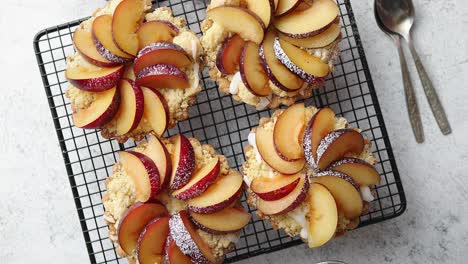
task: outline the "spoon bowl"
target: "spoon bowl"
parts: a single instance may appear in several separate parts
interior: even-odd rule
[[[375,0],[375,11],[377,16],[380,20],[384,27],[391,31],[400,35],[406,39],[408,39],[414,20],[415,13],[413,4],[411,0]]]

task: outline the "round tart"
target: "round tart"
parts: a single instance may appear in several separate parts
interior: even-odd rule
[[[109,227],[110,238],[115,244],[119,255],[128,259],[130,263],[144,264],[149,263],[221,263],[228,252],[234,249],[234,245],[240,236],[240,230],[249,223],[251,216],[240,206],[240,199],[243,189],[243,180],[240,173],[229,168],[227,160],[224,156],[216,154],[212,146],[202,144],[194,138],[188,139],[180,134],[167,139],[160,139],[152,134],[147,141],[142,142],[133,150],[119,152],[120,161],[113,167],[113,174],[105,182],[107,191],[103,198],[105,220]]]
[[[318,109],[314,107],[305,107],[303,103],[291,105],[288,109],[275,111],[271,118],[262,118],[258,126],[251,131],[248,138],[249,145],[245,147],[246,161],[243,165],[244,180],[248,186],[248,204],[257,209],[258,218],[268,220],[275,229],[281,229],[291,236],[300,236],[311,248],[323,245],[333,237],[358,226],[360,216],[367,212],[369,204],[373,199],[372,188],[380,182],[380,176],[374,167],[376,160],[372,154],[370,141],[364,138],[358,128],[349,128],[346,120],[341,117],[335,117],[335,113],[329,108]]]
[[[65,95],[71,102],[74,126],[89,129],[99,128],[103,137],[114,138],[120,142],[124,142],[131,138],[139,140],[151,132],[160,135],[180,121],[189,118],[188,108],[195,103],[197,94],[201,91],[199,72],[203,69],[200,65],[202,53],[201,43],[195,34],[186,28],[186,20],[173,16],[171,10],[166,7],[159,8],[150,13],[151,1],[143,0],[111,0],[102,8],[94,12],[93,16],[79,25],[73,36],[73,44],[77,51],[74,55],[68,57],[65,75],[71,85]]]
[[[313,89],[323,86],[325,78],[333,69],[334,61],[340,53],[338,45],[341,38],[341,30],[339,18],[339,9],[334,0],[212,0],[207,9],[207,18],[202,24],[203,36],[201,40],[205,53],[205,60],[210,69],[210,77],[217,82],[221,91],[232,94],[234,99],[254,106],[259,110],[270,108],[275,108],[282,104],[289,105],[300,99],[309,98],[312,94]]]

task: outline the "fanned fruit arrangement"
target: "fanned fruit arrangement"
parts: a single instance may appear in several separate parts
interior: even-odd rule
[[[74,125],[81,128],[90,129],[100,128],[104,138],[115,138],[123,143],[130,138],[139,139],[151,132],[161,135],[178,121],[188,119],[188,107],[195,103],[197,93],[201,90],[199,76],[202,47],[196,35],[185,27],[187,21],[172,16],[172,12],[167,8],[159,8],[150,13],[151,1],[143,0],[111,0],[103,8],[96,11],[91,18],[81,23],[73,34],[73,43],[77,52],[68,58],[65,75],[71,85],[65,94],[71,102]]]
[[[341,30],[339,16],[339,9],[334,0],[212,0],[207,11],[207,18],[202,25],[203,36],[202,43],[205,50],[205,59],[210,69],[210,77],[218,83],[221,91],[232,94],[234,99],[254,106],[258,109],[275,108],[281,104],[290,105],[299,99],[310,97],[313,89],[322,87],[326,76],[333,70],[333,62],[339,53],[338,44],[341,38]]]
[[[260,218],[269,220],[274,228],[282,229],[291,236],[300,236],[311,248],[321,246],[336,235],[357,227],[360,216],[368,210],[368,205],[374,198],[370,187],[379,184],[380,176],[374,167],[376,161],[371,152],[371,142],[362,136],[359,129],[349,128],[346,119],[336,117],[334,112],[329,108],[317,109],[313,107],[305,107],[302,103],[291,106],[286,110],[277,110],[271,118],[262,118],[258,127],[253,129],[249,136],[249,145],[245,148],[246,160],[243,166],[244,180],[248,186],[248,203],[257,209],[257,213]]]
[[[216,154],[211,145],[203,145],[197,140],[180,134],[167,139],[160,139],[152,134],[147,141],[141,142],[134,150],[119,152],[120,160],[113,168],[113,175],[106,180],[107,191],[103,198],[105,220],[109,227],[111,240],[116,244],[117,252],[121,257],[127,257],[130,263],[150,264],[159,263],[221,263],[226,253],[234,249],[234,245],[238,239],[242,228],[249,223],[251,216],[240,206],[240,199],[243,189],[243,180],[240,173],[229,168],[226,157]]]

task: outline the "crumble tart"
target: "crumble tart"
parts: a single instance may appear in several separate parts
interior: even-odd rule
[[[260,110],[268,108],[272,109],[282,105],[290,105],[300,99],[310,98],[314,89],[322,87],[326,76],[333,70],[334,61],[339,55],[339,44],[341,36],[338,8],[332,0],[300,1],[276,1],[277,5],[271,0],[212,0],[207,9],[207,19],[203,21],[201,29],[203,33],[201,40],[205,53],[205,62],[209,68],[210,77],[217,82],[222,92],[231,94],[235,100],[243,102],[253,106]],[[314,21],[305,17],[314,17],[317,12],[326,12],[329,16],[323,16],[323,21]],[[307,32],[300,34],[293,33],[296,28],[289,25],[298,24],[303,26]],[[286,2],[295,2],[288,7]],[[313,24],[318,25],[318,28],[313,28]]]
[[[246,161],[243,165],[244,182],[248,185],[247,198],[249,205],[257,209],[257,214],[260,219],[268,220],[274,228],[284,230],[290,237],[298,236],[312,248],[323,245],[334,236],[341,235],[359,225],[359,216],[367,213],[370,203],[373,199],[373,186],[379,184],[380,176],[374,167],[376,160],[371,151],[371,142],[363,137],[359,128],[349,128],[346,119],[336,116],[330,108],[319,109],[296,104],[287,109],[275,111],[271,118],[261,118],[258,126],[251,131],[248,138],[249,144],[245,148]]]
[[[184,261],[191,263],[221,263],[228,252],[232,251],[240,235],[240,231],[250,220],[250,215],[240,206],[240,195],[243,189],[242,175],[229,167],[227,160],[224,156],[216,154],[212,146],[203,144],[194,138],[187,139],[180,134],[167,139],[160,139],[152,135],[148,141],[140,142],[134,150],[119,153],[120,161],[114,165],[113,174],[105,180],[105,184],[107,191],[103,197],[105,211],[104,216],[109,228],[109,237],[116,246],[118,255],[127,258],[130,263],[147,263],[148,253],[144,251],[145,231],[159,224],[165,227],[164,231],[154,234],[152,244],[161,246],[153,250],[151,260],[157,263],[185,263]],[[138,210],[151,216],[152,220],[144,217]]]
[[[93,16],[79,25],[73,36],[73,42],[77,52],[67,59],[67,69],[65,74],[70,84],[65,96],[70,100],[73,113],[74,126],[87,129],[100,128],[102,136],[106,138],[114,138],[120,142],[124,142],[131,138],[139,140],[151,132],[161,135],[179,121],[189,118],[188,108],[196,102],[196,96],[201,90],[199,74],[203,67],[201,66],[203,49],[197,36],[186,27],[186,21],[182,18],[173,16],[172,11],[166,7],[158,8],[151,12],[151,1],[141,0],[111,0],[104,7],[94,12]]]

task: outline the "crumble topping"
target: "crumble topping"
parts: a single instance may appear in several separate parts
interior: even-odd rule
[[[180,17],[174,17],[171,10],[167,7],[161,7],[146,15],[146,21],[161,20],[165,20],[170,22],[176,26],[179,30],[179,34],[173,39],[173,42],[183,48],[188,54],[192,55],[194,62],[193,67],[184,70],[191,86],[185,89],[157,89],[165,97],[169,112],[169,127],[173,127],[177,121],[188,119],[189,115],[188,108],[195,103],[197,94],[201,91],[200,79],[199,76],[201,56],[203,52],[202,46],[199,40],[195,34],[186,28],[186,21]],[[143,117],[137,127],[129,133],[120,136],[116,136],[116,121],[112,119],[102,130],[102,135],[107,138],[111,138],[115,137],[119,142],[125,142],[129,137],[139,141],[145,135],[152,131],[151,123]],[[87,108],[96,99],[92,92],[81,91],[75,87],[71,86],[66,93],[67,98],[72,102],[72,106],[74,111]],[[116,7],[123,0],[116,0],[114,1],[108,1],[102,9],[98,9],[91,18],[87,20],[80,25],[89,31],[96,16],[107,14],[112,15]],[[67,58],[67,68],[72,67],[82,67],[91,71],[98,70],[101,68],[86,61],[78,52]],[[125,70],[124,77],[135,81],[132,63]],[[146,3],[145,10],[147,10],[152,6],[149,0],[149,7],[148,2],[142,1],[142,3]]]
[[[96,94],[92,92],[85,91],[77,88],[70,84],[69,87],[66,92],[66,96],[71,102],[74,108],[79,109],[85,109],[89,107],[96,99]]]
[[[230,75],[224,75],[216,68],[216,59],[218,51],[221,47],[225,39],[234,34],[227,31],[219,24],[207,18],[202,24],[202,29],[203,35],[201,39],[201,43],[205,50],[205,60],[210,69],[210,76],[213,80],[218,82],[219,88],[222,92],[231,93],[234,99],[256,107],[260,111],[266,108],[275,108],[282,104],[287,105],[293,104],[297,99],[308,98],[312,95],[312,91],[317,88],[323,86],[324,80],[320,78],[310,83],[306,83],[304,87],[294,92],[287,92],[280,89],[270,81],[269,83],[272,92],[269,98],[260,97],[253,94],[246,88],[242,81],[237,85],[232,86],[231,83],[233,79],[234,74]],[[321,59],[323,62],[327,63],[332,71],[335,59],[339,56],[339,49],[338,45],[341,39],[340,37],[337,40],[325,47],[313,49],[304,49],[310,54]],[[246,5],[245,1],[239,0],[212,0],[207,10],[217,7],[227,5],[240,6],[244,7]]]
[[[307,227],[308,209],[307,198],[297,208],[287,214],[275,215],[265,215],[261,212],[257,210],[257,215],[262,219],[269,220],[273,227],[277,229],[283,229],[289,236],[299,236],[306,242],[310,239],[314,239],[308,237]],[[264,162],[255,144],[255,136],[256,128],[254,128],[249,135],[248,140],[249,144],[245,149],[246,161],[243,166],[243,172],[244,180],[248,186],[256,177],[265,177],[273,175],[277,172]],[[359,223],[359,219],[346,219],[343,214],[339,212],[338,219],[338,224],[336,234],[340,234],[355,227]],[[376,159],[372,154],[370,141],[366,140],[366,143],[363,152],[359,154],[350,154],[346,156],[362,159],[372,165],[376,165]],[[259,123],[259,127],[272,132],[277,119],[284,110],[277,110],[271,118],[262,118]],[[334,130],[348,128],[348,123],[345,118],[335,116]],[[308,123],[313,116],[319,109],[311,106],[306,108],[306,123]],[[247,190],[248,196],[247,202],[256,208],[257,197],[250,189]],[[370,188],[361,189],[365,203],[373,198]],[[302,172],[312,177],[316,175],[316,171],[307,164]],[[357,128],[352,128],[359,132],[361,131]]]
[[[126,210],[136,202],[136,193],[135,186],[131,179],[122,168],[121,163],[115,163],[113,171],[113,175],[106,180],[106,185],[107,191],[103,198],[103,202],[105,210],[105,219],[109,226],[110,237],[118,249],[117,252],[122,256],[126,256],[131,260],[136,261],[137,258],[135,253],[128,257],[120,248],[118,243],[117,230],[118,225]],[[217,155],[213,147],[206,144],[201,144],[196,138],[188,138],[194,149],[197,169],[215,158],[219,158],[221,165],[220,176],[229,174],[231,170],[226,158],[221,155]],[[199,230],[198,232],[209,246],[217,257],[222,257],[228,252],[234,249],[234,245],[237,241],[240,232],[226,234],[216,235]],[[175,214],[180,211],[186,209],[185,202],[172,197],[168,189],[158,194],[157,199],[164,204],[171,215]],[[171,137],[170,139],[161,139],[170,155],[174,154],[174,145]],[[141,142],[136,146],[135,151],[144,153],[147,146],[147,142]]]

